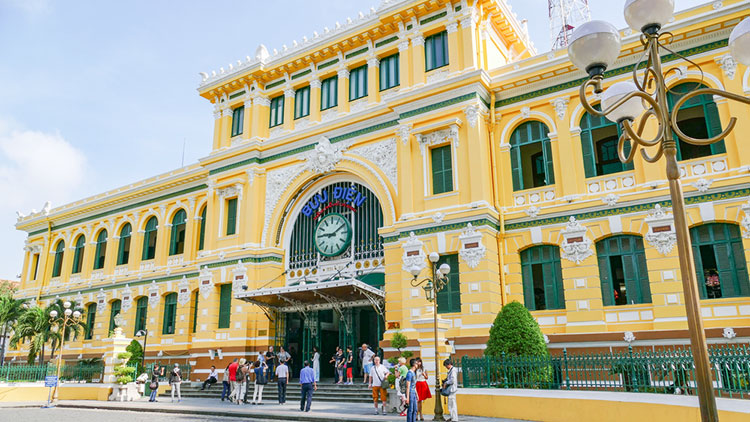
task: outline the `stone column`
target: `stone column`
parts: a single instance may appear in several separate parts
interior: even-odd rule
[[[450,72],[453,73],[462,70],[460,52],[461,50],[459,42],[458,22],[454,21],[446,24],[446,29],[448,36],[449,65],[448,67]],[[473,45],[470,46],[464,45],[463,48],[475,49]]]
[[[378,103],[380,99],[379,72],[380,74],[379,65],[380,63],[378,58],[374,56],[367,59],[368,73],[367,77],[368,79],[368,103],[373,104]]]
[[[284,117],[283,128],[288,131],[292,131],[294,128],[294,123],[295,91],[293,88],[289,87],[284,90]]]
[[[309,118],[310,122],[319,122],[321,118],[321,82],[319,78],[315,77],[310,81],[310,111]]]
[[[251,124],[251,139],[262,138],[268,138],[269,114],[270,100],[266,97],[261,96],[253,97],[252,123]]]
[[[409,40],[403,37],[398,44],[399,54],[399,83],[402,89],[412,85],[411,72],[410,73],[412,56],[409,46]]]
[[[424,85],[425,81],[425,63],[424,38],[422,34],[418,34],[412,38],[412,85]]]
[[[230,146],[231,140],[231,129],[233,110],[229,107],[225,107],[222,112],[221,123],[221,131],[220,148],[224,148]]]
[[[215,108],[213,113],[215,121],[214,122],[213,147],[213,150],[219,150],[221,143],[221,111],[217,104],[215,104]],[[218,101],[218,99],[214,101]]]
[[[349,111],[349,70],[344,67],[338,69],[337,73],[338,75],[338,113],[345,113]]]
[[[461,28],[463,63],[463,68],[477,68],[478,64],[477,64],[475,51],[476,39],[476,25],[479,19],[477,12],[473,8],[468,14],[461,18],[460,22]]]

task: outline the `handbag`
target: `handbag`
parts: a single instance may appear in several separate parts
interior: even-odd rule
[[[446,379],[440,389],[440,394],[443,396],[448,396],[452,395],[451,389],[452,385],[453,384],[447,384],[446,386],[445,381],[449,380],[450,378],[452,370],[453,372],[453,367],[448,373]]]
[[[156,390],[158,387],[158,382],[154,381],[153,381],[149,384],[149,388],[152,390]]]

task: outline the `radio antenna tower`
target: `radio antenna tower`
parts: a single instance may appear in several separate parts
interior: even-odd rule
[[[574,28],[590,20],[590,13],[588,0],[548,0],[550,24],[550,36],[553,50],[565,48],[568,46],[569,39]]]

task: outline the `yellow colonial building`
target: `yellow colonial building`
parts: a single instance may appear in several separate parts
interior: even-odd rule
[[[586,75],[572,66],[564,49],[537,54],[526,31],[504,0],[390,0],[360,16],[272,51],[261,45],[253,56],[202,76],[198,91],[214,108],[213,151],[200,162],[79,201],[19,218],[17,228],[29,233],[19,295],[41,306],[59,297],[73,301],[85,309],[86,334],[64,346],[65,359],[101,356],[118,312],[124,316],[127,336],[148,330],[147,358],[192,363],[200,372],[273,345],[290,348],[297,366],[316,345],[326,358],[336,345],[379,344],[389,353],[388,339],[399,330],[419,356],[433,356],[432,309],[420,287],[413,287],[411,269],[422,267],[429,276],[428,254],[435,251],[451,268],[448,284],[437,296],[441,349],[456,356],[481,353],[493,320],[504,303],[516,300],[528,306],[549,338],[550,349],[624,347],[626,336],[640,347],[689,343],[664,164],[647,164],[638,154],[632,165],[620,164],[615,151],[620,128],[614,123],[585,114],[577,92]],[[750,337],[750,285],[747,268],[750,228],[750,148],[740,147],[750,132],[750,107],[706,96],[685,105],[679,115],[681,129],[697,138],[715,134],[734,116],[739,118],[734,134],[712,147],[678,146],[705,322],[711,343],[745,341]],[[750,72],[728,55],[727,38],[733,26],[750,13],[747,1],[725,0],[683,11],[666,27],[673,35],[666,61],[672,101],[700,84],[740,94],[750,92]],[[606,77],[606,85],[627,79],[642,50],[638,34],[622,31],[624,50]]]

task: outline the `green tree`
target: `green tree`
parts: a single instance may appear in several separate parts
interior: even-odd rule
[[[13,291],[9,289],[0,289],[3,292],[0,292],[0,332],[2,333],[0,339],[0,365],[3,365],[5,356],[5,352],[7,347],[6,343],[6,339],[8,332],[12,331],[17,319],[19,318],[24,311],[24,301],[13,297]]]
[[[141,367],[141,363],[143,360],[143,349],[141,345],[138,341],[134,339],[127,347],[126,351],[132,354],[128,362],[131,363],[135,363],[139,369]]]
[[[517,356],[531,356],[548,357],[549,353],[542,333],[538,324],[526,307],[518,302],[514,301],[505,305],[498,314],[490,330],[489,338],[484,354],[488,356],[500,357],[504,353],[506,357]]]
[[[127,365],[132,356],[131,352],[122,352],[117,355],[117,359],[121,360],[121,364],[114,367],[114,372],[116,379],[116,383],[123,385],[129,383],[133,381],[133,375],[136,369]]]
[[[16,348],[20,342],[29,342],[29,347],[27,359],[28,363],[32,364],[37,358],[40,365],[44,364],[45,345],[49,340],[52,333],[50,319],[44,308],[38,307],[31,307],[23,312],[18,318],[13,335],[10,340],[10,346]]]

